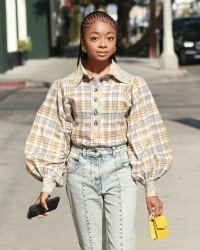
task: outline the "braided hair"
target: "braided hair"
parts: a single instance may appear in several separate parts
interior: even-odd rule
[[[86,29],[92,24],[95,22],[95,19],[100,18],[102,18],[104,22],[110,22],[110,23],[116,30],[117,33],[117,25],[113,18],[109,15],[106,13],[102,11],[94,11],[90,13],[85,17],[84,18],[81,23],[80,30],[80,35],[82,39],[84,36],[85,29]],[[80,60],[87,60],[87,53],[83,53],[82,48],[81,42],[80,41],[79,48],[79,53],[77,63],[77,67],[79,64]],[[114,54],[110,57],[111,61],[112,59],[116,62],[115,54]]]

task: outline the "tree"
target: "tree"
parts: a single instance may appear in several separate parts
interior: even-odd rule
[[[129,13],[132,7],[132,5],[131,1],[127,1],[119,0],[118,2],[117,0],[118,10],[118,45],[119,43],[118,47],[119,53],[121,49],[122,51],[130,46],[129,41],[129,30],[128,32],[129,26]]]
[[[121,42],[119,43],[120,47],[118,52],[121,54],[126,55],[133,55],[144,49],[145,46],[148,46],[149,50],[149,57],[151,58],[155,58],[157,57],[156,50],[156,42],[157,44],[155,30],[162,24],[163,20],[163,16],[161,8],[160,15],[156,18],[155,14],[156,10],[156,0],[145,1],[140,0],[132,2],[132,7],[135,3],[141,6],[148,6],[149,4],[150,17],[149,22],[149,26],[147,30],[143,35],[141,39],[135,44],[133,45],[128,44],[130,43],[125,43],[122,41],[126,41],[124,32],[123,34],[120,38]],[[120,7],[120,12],[122,12],[121,9]],[[118,6],[119,8],[119,3]]]
[[[149,57],[151,58],[155,58],[157,57],[156,50],[156,36],[155,32],[156,26],[155,7],[156,7],[155,0],[151,0],[150,3],[150,12],[149,29]]]

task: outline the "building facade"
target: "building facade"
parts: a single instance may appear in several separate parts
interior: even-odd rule
[[[47,58],[51,56],[55,55],[56,38],[59,33],[59,20],[61,1],[59,0],[1,0],[0,3],[0,72],[4,72],[15,67],[19,65],[19,60],[18,41],[27,41],[28,38],[30,38],[32,45],[32,49],[28,53],[28,58],[32,59]]]

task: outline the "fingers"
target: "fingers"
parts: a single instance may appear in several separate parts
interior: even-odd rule
[[[46,205],[46,200],[48,200],[49,196],[50,195],[46,192],[41,192],[35,203],[38,204],[36,203],[41,203],[45,210],[46,211],[48,210],[47,203]],[[50,212],[46,212],[42,214],[40,214],[36,217],[41,218],[42,218],[50,214],[48,213]]]
[[[155,207],[155,212],[156,216],[158,216],[162,214],[163,212],[163,208],[162,203],[160,204],[156,204]]]
[[[40,201],[43,207],[47,210],[48,210],[47,203],[46,205],[46,200],[48,200],[49,194],[45,192],[42,192],[40,195]]]
[[[39,218],[43,218],[49,215],[49,212],[45,213],[41,215],[36,216]]]
[[[162,214],[163,212],[163,204],[157,196],[151,196],[153,197],[148,197],[146,200],[147,206],[148,212],[149,210],[149,215],[153,214],[152,213],[152,211],[155,211],[155,215],[158,216]]]

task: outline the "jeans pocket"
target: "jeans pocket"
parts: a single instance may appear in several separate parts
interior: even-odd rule
[[[130,164],[129,160],[128,153],[127,151],[123,152],[122,153],[120,152],[117,156],[117,161],[118,169],[124,168],[125,167],[129,167],[130,169]]]
[[[70,174],[74,172],[80,167],[81,163],[80,164],[80,159],[79,155],[73,152],[70,152],[70,154],[68,158],[68,161],[66,169],[67,169],[67,174]]]

